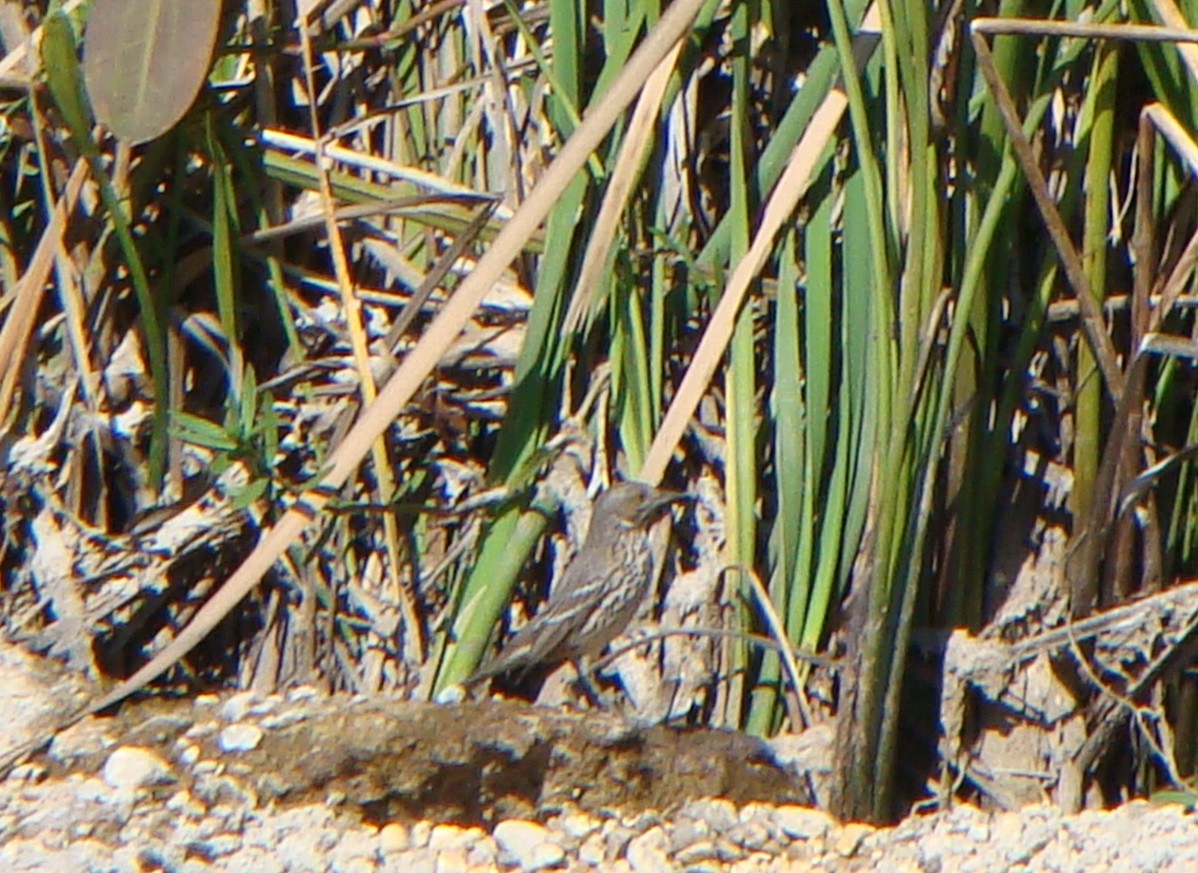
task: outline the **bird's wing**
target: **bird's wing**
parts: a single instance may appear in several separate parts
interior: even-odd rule
[[[484,664],[466,682],[470,684],[522,667],[530,667],[547,660],[558,659],[566,655],[554,655],[559,650],[565,648],[572,626],[565,616],[555,615],[552,602],[517,633],[497,655]]]

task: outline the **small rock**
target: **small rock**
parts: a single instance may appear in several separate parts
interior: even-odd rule
[[[745,858],[747,854],[743,848],[721,836],[715,842],[717,854],[720,860],[725,863],[730,863],[739,861]]]
[[[383,867],[384,873],[436,873],[437,854],[426,848],[417,848],[386,857]]]
[[[466,873],[469,869],[468,853],[465,846],[457,846],[438,851],[435,869],[435,873]]]
[[[214,776],[220,772],[222,768],[218,761],[212,760],[197,760],[191,767],[192,775],[196,777],[205,777]]]
[[[415,823],[410,832],[410,841],[409,846],[416,848],[423,848],[427,847],[431,834],[432,824],[426,821],[422,820]]]
[[[593,833],[583,841],[577,852],[578,857],[581,862],[592,867],[599,867],[604,864],[606,857],[603,837],[598,833]]]
[[[327,859],[334,871],[346,871],[346,873],[373,873],[376,866],[377,850],[377,841],[373,834],[359,828],[352,828],[341,832],[335,844],[329,851]]]
[[[435,825],[431,831],[428,844],[429,848],[437,851],[449,849],[466,847],[484,836],[484,832],[479,828],[465,828],[454,825]]]
[[[689,867],[707,862],[719,862],[719,852],[714,842],[708,838],[694,843],[677,851],[673,857],[676,862]]]
[[[278,709],[283,700],[282,696],[277,693],[272,693],[260,698],[251,705],[250,710],[251,714],[259,717],[273,713]]]
[[[319,692],[313,685],[301,685],[289,690],[286,695],[286,699],[291,702],[296,702],[311,699],[317,696]]]
[[[576,840],[583,841],[598,831],[602,825],[593,818],[580,812],[571,812],[561,816],[558,821],[558,825],[564,833]]]
[[[410,847],[410,835],[407,827],[399,823],[392,822],[384,825],[378,836],[380,850],[384,855],[402,852]]]
[[[263,738],[263,732],[256,724],[234,724],[223,729],[218,736],[218,745],[224,752],[235,752],[250,751],[256,748],[261,742]]]
[[[768,821],[772,816],[774,808],[771,804],[757,802],[750,802],[740,809],[738,817],[741,824],[756,820]]]
[[[205,855],[211,858],[224,858],[232,855],[242,850],[244,846],[244,841],[239,835],[224,833],[217,833],[199,841],[193,841],[194,848],[201,851]]]
[[[210,839],[220,832],[223,826],[223,821],[213,816],[205,816],[196,826],[194,835],[196,839]]]
[[[201,819],[206,812],[206,807],[187,790],[179,790],[166,801],[166,808],[178,816],[193,819]]]
[[[631,829],[637,834],[641,834],[653,827],[663,823],[662,815],[658,812],[653,810],[643,810],[637,813],[625,816],[621,818],[621,824]]]
[[[559,865],[565,858],[565,852],[561,847],[550,841],[549,830],[535,822],[519,820],[506,820],[495,827],[494,837],[499,847],[511,860],[514,864],[526,871],[535,871]]]
[[[501,821],[495,828],[493,835],[502,851],[514,853],[533,845],[549,841],[549,832],[545,827],[536,822],[514,819]]]
[[[54,736],[47,750],[47,754],[52,760],[69,765],[80,758],[98,753],[112,746],[111,738],[103,727],[87,720],[60,732]]]
[[[767,822],[756,820],[737,825],[726,832],[725,837],[732,842],[750,851],[756,851],[764,848],[772,842],[771,830]]]
[[[434,698],[435,703],[442,706],[453,706],[461,703],[466,699],[467,691],[463,685],[456,683],[443,688]]]
[[[988,842],[991,837],[991,828],[988,822],[982,821],[973,823],[967,828],[966,833],[969,839],[975,842]]]
[[[227,699],[219,709],[220,717],[229,722],[240,722],[249,711],[256,698],[256,693],[252,691],[244,691],[233,695]]]
[[[295,724],[305,721],[308,717],[307,713],[297,709],[285,709],[278,712],[264,715],[259,720],[260,726],[269,731],[281,730]]]
[[[681,808],[678,817],[686,817],[705,822],[713,830],[718,833],[722,833],[728,830],[738,823],[739,817],[735,805],[729,800],[722,798],[710,798],[690,802]]]
[[[875,830],[871,826],[860,823],[849,823],[842,828],[835,841],[835,851],[842,857],[848,858],[856,854],[865,838]]]
[[[606,860],[612,861],[625,855],[631,839],[636,836],[636,832],[629,828],[612,820],[605,823],[603,836]]]
[[[833,821],[828,814],[820,810],[794,805],[785,805],[777,808],[772,816],[784,834],[796,840],[806,840],[825,836],[833,826]]]
[[[694,844],[708,839],[711,835],[711,829],[706,822],[690,818],[679,817],[669,832],[670,838],[670,853],[676,853]]]
[[[668,839],[664,830],[659,826],[655,826],[630,840],[626,853],[627,860],[635,873],[654,873],[670,868],[670,863],[667,853]]]
[[[31,783],[39,781],[45,776],[48,771],[44,766],[30,762],[26,762],[15,766],[9,773],[7,778],[15,782],[27,782]]]
[[[192,740],[196,741],[205,739],[214,735],[218,732],[220,726],[218,722],[210,720],[196,721],[192,726],[185,731],[181,737],[185,740]]]
[[[467,861],[472,869],[484,868],[491,869],[497,865],[498,848],[491,836],[485,835],[467,848]]]
[[[114,789],[132,791],[142,787],[167,781],[171,778],[170,766],[150,749],[129,746],[117,748],[110,754],[103,767],[101,775],[105,783]]]
[[[102,803],[110,792],[110,787],[101,779],[91,777],[81,781],[75,789],[76,797],[80,800],[86,802]]]
[[[565,851],[559,846],[553,843],[546,842],[537,846],[525,857],[520,860],[521,869],[529,872],[556,867],[562,864],[566,858]]]

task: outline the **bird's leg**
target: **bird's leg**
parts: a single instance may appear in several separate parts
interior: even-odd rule
[[[597,708],[606,710],[611,708],[611,702],[607,700],[593,681],[590,660],[584,656],[571,662],[577,674],[577,684],[591,704]]]

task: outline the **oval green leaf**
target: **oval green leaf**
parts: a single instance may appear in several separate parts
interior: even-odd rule
[[[169,130],[192,105],[207,76],[220,19],[220,0],[93,0],[84,41],[84,72],[87,89],[97,119],[120,137],[134,144],[151,140]]]

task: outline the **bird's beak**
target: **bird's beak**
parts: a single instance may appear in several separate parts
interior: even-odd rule
[[[654,517],[671,504],[693,501],[696,496],[683,492],[669,491],[662,489],[656,489],[656,493],[646,503],[642,508],[642,516],[646,519]]]

